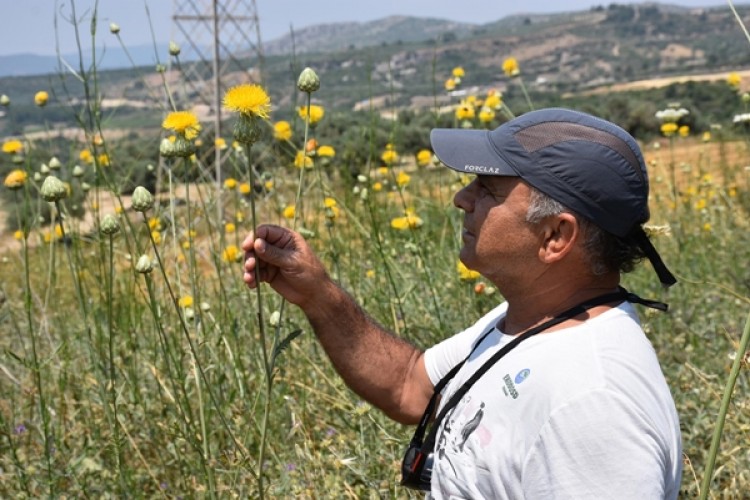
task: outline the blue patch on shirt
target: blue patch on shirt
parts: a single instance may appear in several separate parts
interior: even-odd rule
[[[516,384],[519,384],[523,382],[530,374],[530,369],[526,368],[522,370],[516,375],[514,380]]]

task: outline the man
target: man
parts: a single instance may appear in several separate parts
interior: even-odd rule
[[[460,260],[492,282],[507,300],[468,329],[423,352],[383,329],[353,302],[352,298],[333,282],[301,236],[278,226],[262,226],[242,244],[247,253],[244,280],[251,287],[258,286],[255,273],[288,300],[302,308],[338,372],[355,392],[401,423],[421,423],[404,461],[404,484],[430,490],[433,498],[677,498],[681,476],[681,436],[674,404],[652,347],[644,335],[631,302],[659,307],[619,288],[620,275],[647,256],[665,286],[675,282],[640,226],[649,218],[647,171],[639,148],[633,138],[618,126],[586,114],[562,109],[546,109],[525,114],[491,131],[440,129],[431,132],[432,148],[443,163],[454,170],[478,175],[455,196],[454,204],[465,212]],[[425,438],[427,421],[436,420]]]

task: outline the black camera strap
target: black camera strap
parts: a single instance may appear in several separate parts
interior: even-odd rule
[[[499,360],[523,341],[545,330],[581,314],[594,307],[612,302],[625,300],[663,311],[667,311],[667,304],[642,298],[618,286],[618,291],[592,298],[565,311],[559,315],[519,335],[492,355],[485,363],[470,376],[464,384],[453,393],[433,422],[429,433],[423,443],[424,435],[429,421],[432,416],[441,392],[449,382],[458,372],[479,346],[494,329],[494,325],[480,337],[467,357],[451,369],[436,385],[434,391],[411,441],[411,446],[419,447],[423,453],[429,453],[433,451],[437,433],[442,421],[450,410],[457,405],[460,400],[479,379]]]

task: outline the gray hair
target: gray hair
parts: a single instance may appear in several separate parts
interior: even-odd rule
[[[625,273],[632,271],[637,263],[646,257],[636,242],[628,238],[621,238],[604,230],[589,220],[579,215],[562,204],[532,187],[530,201],[526,216],[526,221],[532,224],[537,224],[547,217],[558,215],[562,213],[570,213],[576,218],[583,236],[583,246],[586,251],[592,274],[599,276],[614,271]]]

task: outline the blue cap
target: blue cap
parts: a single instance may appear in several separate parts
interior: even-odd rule
[[[459,129],[434,129],[431,133],[431,143],[436,156],[448,167],[457,171],[482,175],[518,177],[531,186],[589,220],[599,227],[619,237],[634,238],[656,269],[662,283],[670,285],[676,281],[664,265],[640,226],[649,219],[648,199],[649,187],[647,169],[639,146],[631,135],[615,124],[582,112],[559,108],[551,108],[529,112],[502,125],[492,131]]]

